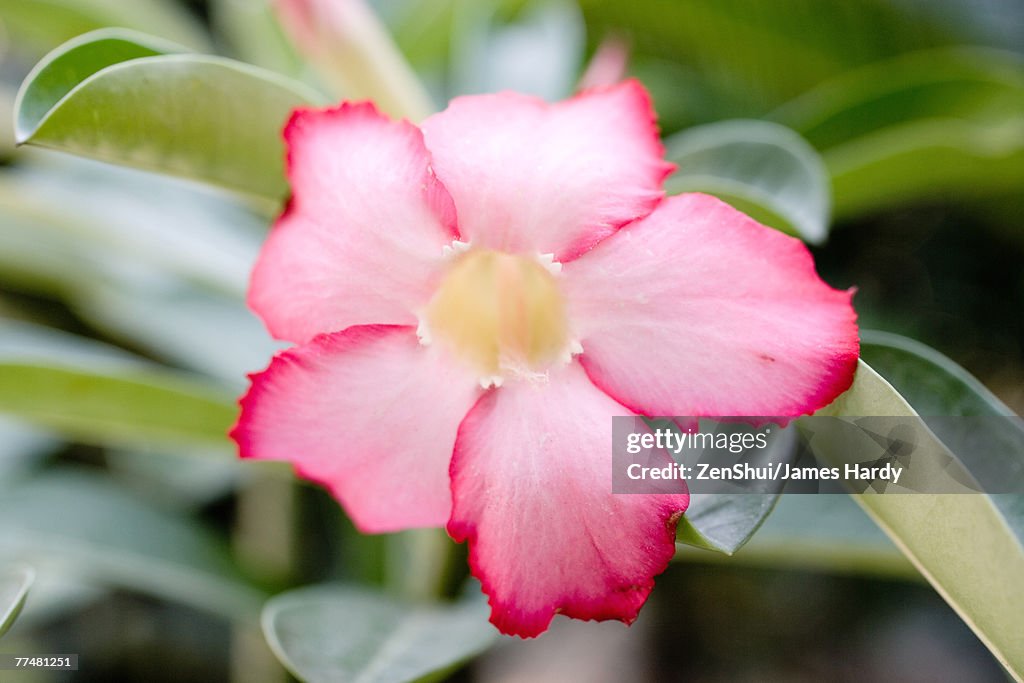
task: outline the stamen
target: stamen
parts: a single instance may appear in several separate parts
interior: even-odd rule
[[[471,247],[471,242],[457,240],[453,240],[453,242],[449,245],[444,246],[442,251],[444,258],[451,258],[468,252]]]
[[[537,254],[537,261],[553,275],[559,275],[562,269],[562,265],[560,262],[556,261],[553,253]]]
[[[426,346],[430,345],[432,339],[429,326],[424,316],[418,316],[418,325],[416,330],[416,334],[421,345]]]
[[[567,364],[571,362],[573,357],[583,353],[583,345],[577,340],[571,340],[565,351],[560,358],[563,364]]]

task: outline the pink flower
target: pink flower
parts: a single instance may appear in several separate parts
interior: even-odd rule
[[[825,405],[850,386],[859,350],[851,293],[833,290],[817,277],[810,254],[800,242],[759,224],[713,197],[693,193],[665,199],[660,186],[672,166],[664,161],[649,97],[637,82],[625,82],[552,105],[513,93],[459,98],[419,127],[386,119],[370,104],[343,104],[331,110],[297,110],[286,128],[293,199],[264,246],[253,274],[249,302],[276,337],[297,343],[253,377],[234,436],[244,457],[292,461],[299,475],[328,487],[363,532],[444,526],[456,541],[469,541],[471,569],[490,598],[493,623],[504,633],[532,636],[544,631],[556,612],[579,618],[632,621],[673,554],[676,522],[689,503],[685,490],[661,495],[611,494],[612,415],[802,415]]]

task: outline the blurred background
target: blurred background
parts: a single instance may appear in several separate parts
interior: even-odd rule
[[[13,144],[14,93],[37,61],[68,39],[105,25],[126,27],[280,72],[330,94],[332,83],[292,46],[266,0],[0,0],[0,559],[31,563],[38,575],[22,615],[0,643],[0,652],[80,653],[80,672],[0,672],[11,681],[289,681],[259,633],[259,607],[268,594],[332,578],[388,585],[394,574],[394,538],[357,536],[333,500],[273,463],[238,463],[224,434],[249,371],[263,369],[277,347],[243,305],[247,276],[275,208],[181,180]],[[561,100],[583,83],[636,76],[651,90],[671,158],[681,164],[671,189],[717,188],[763,220],[812,241],[820,273],[833,287],[854,287],[862,327],[895,332],[924,342],[966,367],[1019,415],[1024,405],[1024,3],[1019,0],[778,0],[579,0],[379,0],[371,3],[439,108],[454,95],[513,89]],[[452,676],[463,681],[1004,681],[1008,678],[982,644],[853,503],[841,495],[784,499],[759,534],[732,558],[683,546],[635,626],[558,621],[550,633],[531,643],[507,640]],[[770,142],[803,165],[780,179],[758,162],[763,149],[719,122],[736,119],[757,133],[757,120],[798,133]],[[745,192],[714,183],[725,175],[749,181]],[[787,200],[793,193],[820,197],[813,206]]]

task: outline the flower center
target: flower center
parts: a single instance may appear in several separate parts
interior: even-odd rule
[[[426,320],[431,334],[450,345],[457,354],[475,365],[485,381],[500,383],[500,377],[509,372],[543,371],[548,364],[566,355],[570,348],[564,303],[553,275],[538,259],[480,249],[460,255],[428,305]]]

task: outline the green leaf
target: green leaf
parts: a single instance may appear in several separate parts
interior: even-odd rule
[[[1003,51],[968,47],[955,47],[915,52],[869,64],[822,83],[776,110],[773,118],[795,129],[817,148],[828,149],[853,141],[878,130],[910,121],[944,118],[967,119],[978,122],[997,122],[1007,112],[1020,106],[1024,84],[1024,57]]]
[[[829,182],[824,163],[813,148],[791,129],[770,122],[750,120],[734,120],[695,127],[674,136],[666,141],[666,159],[678,165],[678,170],[665,182],[668,193],[699,191],[715,195],[764,223],[815,244],[821,244],[827,237],[830,206]]]
[[[90,366],[105,370],[136,370],[148,367],[145,361],[120,348],[66,332],[26,322],[0,317],[0,357],[12,362],[38,362],[50,360],[69,367]]]
[[[126,43],[138,44],[137,50],[153,49],[153,41],[128,32],[108,30],[89,34],[60,47],[45,58],[23,84],[18,96],[16,137],[19,144],[29,143],[113,163],[200,180],[277,203],[288,192],[283,173],[284,149],[281,130],[294,107],[321,101],[319,96],[301,84],[274,73],[221,57],[187,54],[161,54],[154,56],[133,56]],[[81,70],[67,70],[61,66],[69,62],[84,65]],[[124,61],[101,67],[116,54],[123,55]],[[89,63],[101,68],[86,75]],[[65,93],[50,107],[56,91]]]
[[[849,496],[840,494],[783,494],[770,515],[751,540],[729,561],[760,566],[811,569],[837,574],[873,575],[909,579],[921,577],[897,548]]]
[[[924,344],[897,334],[872,330],[861,330],[861,355],[922,415],[975,416],[1015,416],[1014,412],[980,382],[952,360]]]
[[[16,567],[0,570],[0,638],[8,631],[20,613],[36,574],[30,567]]]
[[[263,368],[275,352],[284,347],[271,339],[258,319],[238,300],[224,298],[187,287],[143,287],[127,288],[110,285],[95,285],[82,296],[74,297],[73,309],[98,328],[116,337],[127,340],[172,362],[215,378],[223,385],[237,391],[245,387],[247,373]]]
[[[86,443],[127,445],[159,443],[228,446],[225,435],[234,419],[236,409],[226,397],[200,384],[187,382],[161,373],[135,372],[108,373],[82,368],[78,369],[15,361],[0,357],[0,410],[59,431],[72,438]]]
[[[447,90],[447,82],[453,48],[459,41],[458,31],[465,25],[456,19],[460,13],[477,12],[479,3],[466,3],[462,0],[377,0],[374,7],[401,51],[422,77],[426,76],[428,81],[440,92]],[[495,0],[501,4],[507,0]],[[445,93],[452,96],[459,93]]]
[[[210,3],[211,23],[227,40],[235,56],[249,63],[295,77],[300,76],[305,66],[285,35],[276,17],[269,0],[214,0]]]
[[[824,156],[833,176],[837,216],[846,217],[916,200],[940,197],[953,192],[959,198],[982,198],[1014,191],[1024,185],[1024,122],[1019,118],[1009,118],[995,126],[980,126],[961,121],[924,121],[881,131],[849,145],[825,152]]]
[[[109,478],[76,470],[59,470],[8,485],[0,498],[0,553],[32,563],[42,572],[51,566],[56,572],[73,572],[76,576],[108,585],[121,586],[192,605],[198,609],[238,619],[253,619],[264,595],[245,580],[230,561],[226,545],[185,516],[164,511],[114,485]]]
[[[854,495],[855,499],[887,534],[990,649],[1000,662],[1019,679],[1024,675],[1024,640],[1018,636],[1024,632],[1024,593],[1019,589],[1024,572],[1024,548],[989,495],[963,493],[958,494]],[[838,416],[914,416],[916,412],[896,390],[862,360],[852,388],[818,414]],[[919,447],[944,450],[944,446],[927,432],[917,434]],[[817,456],[828,463],[833,453],[817,450]]]
[[[0,284],[61,298],[85,321],[115,339],[125,341],[160,358],[212,376],[237,389],[245,382],[245,374],[261,367],[280,345],[273,342],[244,303],[245,284],[266,229],[265,220],[244,210],[224,195],[202,192],[184,182],[71,157],[46,155],[44,164],[35,155],[0,173],[0,211],[7,219],[0,222]]]
[[[848,72],[814,89],[776,111],[773,118],[796,129],[821,151],[832,178],[836,215],[848,216],[955,191],[957,197],[997,196],[1018,190],[1024,180],[1024,71],[1024,58],[1016,54],[973,48],[950,48],[910,54]]]
[[[71,337],[7,321],[0,328],[0,411],[49,428],[84,442],[102,445],[146,445],[178,444],[226,449],[229,445],[225,434],[237,415],[233,397],[194,379],[158,370],[119,354],[94,351],[94,346]]]
[[[105,460],[112,476],[152,502],[184,510],[195,510],[223,499],[250,480],[253,471],[243,460],[207,457],[201,452],[176,450],[164,452],[152,449],[127,451],[107,449]],[[282,473],[282,481],[293,481],[286,468]],[[259,471],[273,472],[272,468],[264,468]]]
[[[504,3],[494,2],[463,4],[462,10],[455,15],[456,23],[453,34],[452,70],[457,94],[484,93],[512,90],[532,94],[550,101],[560,100],[572,95],[583,56],[585,28],[578,8],[574,3],[561,0],[534,0],[525,4],[513,21],[500,21],[498,17]]]
[[[461,663],[485,650],[497,639],[497,631],[487,622],[488,608],[482,600],[474,598],[449,606],[402,603],[364,589],[339,585],[322,585],[285,593],[269,600],[263,611],[263,629],[270,646],[284,665],[301,680],[315,682],[344,680],[365,683],[401,683],[452,670]]]
[[[988,482],[998,477],[1008,490],[1024,492],[1024,423],[1004,404],[975,378],[947,357],[921,343],[895,334],[863,330],[862,335],[862,357],[871,362],[921,415],[1008,417],[1013,419],[988,419],[980,430],[976,421],[935,420],[928,423],[940,439],[960,458],[968,470]],[[1024,545],[1024,494],[990,494],[1020,542]]]
[[[62,43],[87,32],[113,26],[142,31],[198,49],[209,49],[209,38],[199,23],[177,3],[161,0],[132,0],[128,3],[121,0],[0,0],[0,23],[6,26],[9,35],[13,36],[13,49],[39,56]]]
[[[101,29],[73,39],[64,44],[36,66],[25,80],[32,83],[31,90],[22,89],[15,104],[16,114],[15,130],[19,141],[30,134],[47,113],[65,97],[72,87],[105,68],[129,60],[167,54],[189,52],[185,47],[147,35],[121,29]]]
[[[7,87],[6,84],[0,83],[0,165],[7,164],[15,152],[15,142],[13,132],[13,110],[15,95],[13,88]],[[0,63],[3,58],[3,42],[0,38]]]
[[[677,542],[730,555],[745,544],[772,510],[778,496],[763,494],[706,494],[692,493],[688,511],[680,520],[677,532]]]
[[[773,482],[764,493],[729,494],[725,493],[691,493],[690,504],[677,529],[677,541],[689,545],[730,555],[734,554],[749,541],[774,508],[785,482]],[[777,432],[772,438],[768,448],[756,456],[759,461],[776,462],[792,461],[796,453],[796,434],[791,428]]]
[[[580,4],[587,19],[589,35],[598,38],[609,33],[628,33],[634,45],[637,66],[646,69],[657,63],[673,65],[677,70],[675,79],[664,79],[663,86],[654,92],[659,111],[666,109],[664,103],[675,99],[692,123],[741,116],[757,116],[826,79],[851,68],[909,50],[958,42],[954,32],[936,26],[924,16],[890,0],[860,0],[837,11],[834,4],[811,0],[788,0],[784,8],[758,0],[635,0],[629,3],[582,0]]]
[[[17,475],[22,471],[31,467],[35,461],[56,451],[61,444],[60,440],[45,431],[4,416],[0,416],[0,481]]]
[[[76,295],[100,283],[125,289],[180,286],[179,279],[215,290],[242,301],[249,272],[266,232],[266,219],[254,215],[223,195],[215,195],[179,180],[152,175],[77,158],[48,155],[41,159],[36,151],[0,174],[0,209],[6,220],[0,223],[0,261],[5,279],[13,276],[34,286],[41,284],[64,294]]]

